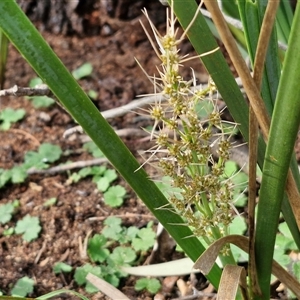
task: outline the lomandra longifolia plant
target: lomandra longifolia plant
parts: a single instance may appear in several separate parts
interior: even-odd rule
[[[179,45],[185,37],[185,32],[180,37],[176,27],[176,19],[172,11],[170,15],[167,9],[166,35],[161,35],[150,20],[146,10],[144,13],[148,20],[155,38],[155,42],[142,24],[142,25],[157,55],[161,61],[158,78],[148,76],[154,85],[155,91],[161,91],[157,96],[157,101],[149,110],[150,114],[154,121],[154,125],[151,134],[156,143],[156,147],[150,150],[152,159],[158,160],[158,165],[162,170],[163,175],[171,178],[171,184],[177,192],[170,192],[168,199],[173,209],[185,219],[186,223],[192,230],[195,236],[202,237],[208,245],[223,236],[228,234],[228,227],[233,218],[233,185],[228,175],[224,171],[225,162],[229,160],[229,152],[232,147],[230,140],[234,126],[224,122],[221,118],[221,112],[218,107],[217,100],[212,99],[216,88],[211,80],[205,89],[194,89],[196,79],[192,76],[190,81],[185,81],[180,72],[182,65],[191,58],[180,55]],[[205,119],[199,119],[199,110],[208,108]],[[213,157],[212,148],[217,148],[218,160]],[[225,248],[222,254],[228,255],[229,248]],[[203,105],[209,101],[209,106]],[[159,209],[170,209],[165,207]]]

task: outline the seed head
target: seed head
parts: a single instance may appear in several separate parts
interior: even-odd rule
[[[167,100],[163,106],[159,102],[151,108],[150,113],[155,123],[155,127],[160,122],[162,131],[154,135],[158,147],[164,151],[164,157],[160,157],[158,165],[163,171],[164,175],[170,176],[173,186],[180,189],[180,195],[170,193],[169,201],[175,209],[186,221],[196,236],[204,236],[206,240],[212,241],[220,237],[227,232],[227,228],[232,220],[231,203],[233,197],[232,186],[229,179],[224,175],[224,164],[229,158],[229,153],[231,146],[228,135],[224,133],[221,113],[216,102],[213,97],[216,88],[211,78],[206,89],[194,91],[191,85],[196,81],[194,77],[189,81],[184,80],[181,74],[181,67],[186,60],[186,56],[181,56],[179,46],[185,34],[178,38],[178,31],[175,27],[176,19],[172,13],[167,12],[166,35],[161,35],[150,20],[148,14],[144,11],[148,19],[154,36],[154,41],[146,30],[146,33],[155,51],[161,62],[159,73],[158,87]],[[218,160],[213,157],[212,148],[213,144],[217,144]],[[203,112],[206,117],[200,118]]]

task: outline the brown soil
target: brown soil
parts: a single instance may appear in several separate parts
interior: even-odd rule
[[[53,264],[61,260],[75,268],[89,261],[80,256],[79,245],[91,230],[95,233],[101,232],[103,221],[90,221],[89,217],[105,217],[113,215],[123,215],[123,226],[144,227],[152,218],[144,204],[135,196],[122,179],[117,181],[127,189],[128,195],[124,204],[118,209],[113,209],[103,204],[103,196],[88,178],[71,185],[67,184],[68,174],[65,172],[45,175],[30,175],[23,184],[10,184],[1,189],[1,204],[18,199],[20,203],[20,208],[11,221],[1,229],[0,234],[5,228],[14,226],[17,221],[28,214],[39,217],[42,228],[39,238],[32,242],[23,242],[20,235],[13,235],[9,237],[0,236],[0,254],[2,258],[0,264],[0,290],[5,294],[9,294],[11,288],[20,277],[27,276],[35,280],[34,292],[29,296],[34,297],[62,288],[72,289],[86,294],[84,289],[75,283],[71,274],[55,275],[52,270]],[[115,7],[115,13],[99,15],[100,9],[91,11],[82,18],[80,24],[88,24],[85,31],[82,26],[76,31],[76,22],[56,29],[51,22],[41,24],[36,20],[38,28],[45,29],[42,34],[70,71],[87,62],[93,65],[93,75],[79,81],[85,91],[94,90],[98,93],[98,97],[94,102],[101,111],[127,104],[139,94],[153,93],[153,88],[133,58],[136,58],[149,74],[154,74],[159,63],[139,23],[139,19],[146,23],[145,17],[140,13],[141,2],[136,1],[134,10],[125,11],[123,0],[123,6]],[[0,168],[8,169],[22,162],[25,153],[30,150],[36,150],[40,144],[47,142],[59,145],[63,151],[71,153],[60,160],[57,164],[66,160],[83,161],[93,158],[83,150],[80,137],[74,135],[67,139],[62,138],[64,131],[76,125],[64,110],[55,105],[49,108],[35,109],[25,97],[1,97],[1,110],[7,107],[26,109],[26,117],[5,132],[1,131]],[[26,87],[35,74],[14,47],[10,45],[5,84],[4,88],[9,88],[15,85]],[[148,118],[139,117],[134,112],[109,121],[116,129],[143,127],[151,124]],[[152,299],[148,292],[136,292],[134,289],[135,277],[129,277],[122,281],[119,288],[132,299]],[[147,6],[155,24],[164,29],[165,9],[158,1],[148,1]],[[125,142],[136,155],[138,150],[146,150],[149,144],[137,136],[124,137]],[[174,287],[175,283],[170,278],[172,285],[163,293],[166,298],[176,297],[178,289]],[[57,197],[57,203],[49,208],[43,206],[44,202],[51,197]],[[206,78],[200,65],[192,63],[198,77]],[[175,255],[172,244],[167,256],[159,259],[166,260]],[[192,50],[187,42],[182,48],[186,54]],[[98,292],[95,296],[88,295],[93,299],[106,299]],[[150,252],[142,259],[141,264],[149,256]],[[205,279],[201,276],[201,282],[205,283]],[[27,5],[24,9],[30,10]],[[60,32],[73,34],[66,35]]]

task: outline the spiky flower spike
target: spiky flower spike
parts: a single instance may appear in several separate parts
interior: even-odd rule
[[[155,123],[155,128],[158,124],[162,124],[158,133],[153,133],[157,144],[156,155],[159,151],[165,153],[159,160],[159,165],[162,169],[164,174],[171,177],[172,185],[181,191],[180,195],[172,193],[169,197],[169,201],[180,215],[184,217],[188,226],[192,226],[194,234],[205,238],[208,244],[226,234],[229,223],[232,221],[231,206],[233,195],[231,182],[224,173],[224,164],[229,158],[229,151],[231,147],[228,134],[224,134],[224,125],[216,102],[212,96],[215,90],[214,84],[210,80],[207,89],[193,92],[192,86],[195,80],[185,81],[180,74],[180,67],[189,58],[180,55],[178,45],[183,40],[185,33],[178,39],[178,31],[175,27],[176,19],[172,11],[170,15],[167,8],[167,25],[166,33],[163,37],[153,25],[146,11],[144,13],[149,22],[155,38],[156,44],[142,24],[142,25],[157,55],[162,62],[159,71],[160,78],[151,78],[156,90],[161,90],[163,97],[168,98],[167,102],[158,102],[150,109],[150,113]],[[211,108],[207,114],[205,120],[200,120],[198,116],[200,106],[204,111],[208,100]],[[212,153],[213,142],[218,148],[218,161],[214,160]]]

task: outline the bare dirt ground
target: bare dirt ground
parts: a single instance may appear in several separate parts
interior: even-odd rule
[[[125,187],[128,195],[124,204],[118,209],[113,209],[103,204],[103,196],[96,188],[94,183],[89,179],[82,180],[76,184],[67,185],[67,172],[46,175],[30,175],[23,184],[10,184],[1,189],[1,204],[18,199],[21,207],[7,226],[12,226],[20,219],[28,214],[39,217],[42,228],[39,238],[32,242],[23,242],[19,234],[8,237],[0,236],[0,290],[7,295],[11,288],[20,277],[27,276],[35,280],[34,292],[29,296],[34,297],[62,288],[72,289],[86,294],[84,289],[79,287],[73,280],[73,274],[55,275],[52,270],[54,262],[63,261],[75,268],[84,264],[88,260],[81,257],[79,249],[79,241],[84,239],[91,229],[95,233],[100,232],[103,226],[101,221],[90,221],[89,217],[105,217],[113,215],[123,215],[123,226],[135,225],[140,228],[146,225],[152,218],[147,209],[121,178],[117,182]],[[114,10],[106,5],[85,11],[85,15],[75,14],[69,10],[68,23],[61,19],[55,23],[51,18],[56,15],[51,9],[49,13],[52,17],[43,22],[35,15],[45,7],[33,8],[28,1],[20,1],[28,14],[33,19],[45,38],[70,71],[89,61],[93,67],[93,74],[79,82],[85,91],[92,89],[99,94],[94,104],[102,111],[124,105],[139,95],[153,92],[153,88],[146,77],[137,65],[135,57],[150,75],[154,74],[159,63],[138,21],[147,23],[140,10],[146,4],[153,21],[160,29],[164,30],[165,8],[157,1],[137,1],[129,10],[127,1],[120,1]],[[41,144],[46,142],[61,146],[62,151],[72,153],[60,160],[57,164],[68,160],[75,161],[85,161],[93,157],[83,150],[80,136],[74,135],[67,139],[62,138],[64,131],[76,125],[67,113],[57,105],[47,108],[35,109],[25,97],[1,97],[1,109],[8,107],[15,109],[22,108],[26,110],[26,117],[21,121],[13,125],[9,131],[0,131],[0,168],[7,169],[22,162],[25,152],[37,149]],[[10,44],[5,84],[4,88],[9,88],[15,85],[27,87],[30,80],[37,76],[12,45]],[[152,124],[150,119],[141,117],[134,113],[129,113],[124,116],[108,120],[115,129],[144,127]],[[119,288],[132,299],[152,299],[148,292],[136,292],[133,287],[136,279],[130,276],[122,281]],[[150,146],[149,142],[135,136],[128,136],[123,138],[128,147],[137,155],[138,150],[145,150]],[[178,297],[176,286],[163,293],[166,298]],[[199,77],[206,79],[201,66],[199,62],[193,66]],[[43,206],[46,199],[57,197],[57,203],[49,208]],[[96,299],[106,299],[98,293],[89,298]],[[188,43],[182,49],[187,53],[192,50]],[[172,249],[170,257],[178,255]],[[201,285],[205,286],[205,279],[201,277]]]

